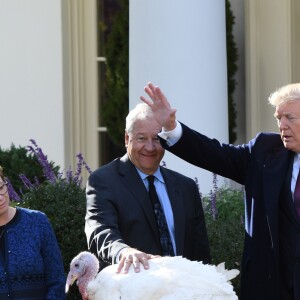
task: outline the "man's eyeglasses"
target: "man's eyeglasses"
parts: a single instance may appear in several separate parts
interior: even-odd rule
[[[0,195],[2,195],[6,194],[6,193],[8,189],[7,188],[8,183],[5,179],[5,181],[0,183]]]

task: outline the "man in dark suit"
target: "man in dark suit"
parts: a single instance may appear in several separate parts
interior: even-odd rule
[[[221,143],[215,139],[211,139],[197,132],[178,122],[175,115],[176,110],[172,109],[167,99],[159,88],[150,83],[144,89],[153,101],[142,96],[141,99],[149,105],[154,112],[156,119],[162,127],[161,137],[163,146],[174,154],[195,165],[231,179],[245,186],[245,240],[241,276],[241,299],[258,300],[300,300],[300,216],[297,212],[300,205],[300,197],[298,197],[298,190],[300,186],[297,182],[300,162],[300,84],[292,84],[283,87],[269,97],[269,103],[275,107],[275,113],[280,133],[260,133],[247,144],[237,146]]]
[[[160,241],[161,235],[156,220],[156,216],[148,193],[149,185],[147,175],[155,175],[154,182],[167,225],[168,237],[171,255],[180,255],[191,260],[202,261],[206,263],[210,261],[209,247],[202,205],[197,185],[192,179],[160,166],[165,151],[160,144],[157,134],[161,131],[161,125],[154,119],[152,109],[146,103],[139,103],[126,117],[125,144],[127,151],[126,155],[111,162],[92,173],[88,180],[86,190],[87,206],[85,230],[90,251],[97,255],[103,267],[108,264],[119,263],[118,271],[127,273],[130,266],[134,266],[136,272],[140,271],[140,263],[146,268],[150,267],[147,260],[159,255],[163,255],[163,246]]]

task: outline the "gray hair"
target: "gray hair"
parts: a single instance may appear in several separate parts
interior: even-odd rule
[[[139,103],[130,111],[126,118],[126,125],[125,130],[128,135],[131,134],[134,128],[134,124],[135,124],[137,120],[144,120],[153,117],[153,114],[152,110],[148,104],[144,103]]]
[[[277,107],[283,103],[293,100],[300,100],[300,83],[293,83],[295,84],[290,84],[282,87],[278,89],[278,90],[271,94],[268,100],[269,102],[272,106]]]

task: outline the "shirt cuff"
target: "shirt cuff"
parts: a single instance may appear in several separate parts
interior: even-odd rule
[[[158,132],[159,137],[160,137],[165,140],[168,146],[172,146],[176,143],[177,143],[180,138],[181,138],[182,134],[182,127],[180,123],[176,120],[176,126],[173,130],[169,131],[166,131],[162,130],[159,134]]]

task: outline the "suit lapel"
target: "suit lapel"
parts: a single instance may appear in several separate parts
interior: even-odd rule
[[[155,220],[154,214],[148,194],[147,190],[135,167],[131,162],[126,153],[120,160],[118,169],[121,180],[123,184],[133,196],[133,198],[136,202],[142,209],[157,240],[159,241],[159,237]]]
[[[185,209],[182,200],[182,195],[177,182],[176,177],[171,174],[168,169],[161,167],[161,172],[164,178],[173,213],[175,232],[176,249],[177,255],[183,255],[184,243],[185,221],[183,213]]]

